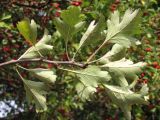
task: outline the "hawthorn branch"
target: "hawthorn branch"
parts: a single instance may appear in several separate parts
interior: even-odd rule
[[[17,2],[13,2],[14,5],[24,7],[28,7],[36,9],[36,8],[39,9],[44,7],[48,5],[53,1],[51,0],[46,1],[48,2],[42,3],[38,5],[33,4],[33,5],[28,4],[24,4]]]
[[[18,60],[11,60],[6,62],[0,63],[0,67],[2,67],[15,64],[19,63],[32,62],[32,63],[35,62],[42,62],[55,65],[57,67],[60,65],[71,65],[76,66],[82,68],[84,68],[88,65],[86,64],[80,63],[72,61],[53,61],[42,58],[36,58],[34,59],[24,59],[20,60],[22,59]]]

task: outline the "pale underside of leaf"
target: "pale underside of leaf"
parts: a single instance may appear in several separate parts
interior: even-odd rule
[[[48,93],[46,91],[47,89],[44,83],[42,82],[37,82],[23,79],[24,85],[26,92],[27,97],[29,102],[35,101],[34,102],[36,105],[36,111],[39,112],[45,111],[47,110],[46,101],[45,95]]]
[[[53,70],[38,68],[34,69],[29,69],[30,72],[33,73],[34,76],[45,83],[51,84],[55,83],[56,79],[56,77],[57,77],[53,71]]]
[[[130,45],[134,42],[136,42],[136,39],[132,39],[134,38],[127,36],[130,35],[135,34],[137,33],[133,31],[137,31],[136,26],[138,26],[138,22],[140,18],[139,15],[139,10],[132,11],[131,9],[128,9],[125,13],[121,20],[120,16],[118,11],[116,11],[112,14],[110,19],[107,22],[108,27],[107,36],[105,41],[107,42],[116,43],[120,44],[126,47],[132,46]]]
[[[53,46],[46,44],[51,40],[51,36],[46,33],[45,33],[42,38],[39,42],[35,44],[36,45],[31,47],[18,59],[26,59],[40,57],[40,53],[39,55],[38,51],[43,55],[47,55],[53,48]]]
[[[115,104],[119,107],[121,108],[124,113],[127,120],[131,120],[131,106],[135,104],[145,104],[149,103],[144,99],[145,96],[143,94],[135,93],[129,89],[127,88],[115,86],[107,85],[103,85],[105,86],[107,90],[106,91],[108,95],[113,102]],[[148,91],[143,91],[146,92]]]

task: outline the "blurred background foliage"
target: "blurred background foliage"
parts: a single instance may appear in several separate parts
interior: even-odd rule
[[[133,120],[160,120],[160,1],[158,0],[38,0],[34,1],[30,0],[1,0],[0,3],[0,62],[16,59],[29,47],[28,43],[24,41],[23,37],[19,33],[16,27],[17,22],[26,17],[33,19],[39,24],[38,31],[38,40],[42,37],[44,29],[47,28],[52,36],[54,40],[52,44],[54,45],[53,55],[47,57],[50,59],[67,60],[66,54],[64,48],[64,42],[56,37],[55,30],[53,22],[55,17],[59,17],[62,10],[67,8],[68,6],[72,5],[83,8],[81,12],[85,14],[84,18],[89,22],[94,19],[97,19],[101,12],[107,19],[111,13],[117,9],[123,13],[126,9],[130,8],[137,9],[137,8],[141,9],[142,14],[141,29],[140,34],[136,37],[143,43],[136,47],[129,48],[128,57],[135,61],[144,61],[148,63],[147,69],[142,73],[139,76],[137,87],[143,83],[148,84],[150,89],[149,94],[149,105],[141,105],[141,108],[135,105],[132,114]],[[36,114],[34,105],[28,105],[26,101],[23,85],[20,79],[12,68],[13,67],[5,67],[0,69],[0,117],[4,120],[42,120],[124,120],[124,117],[122,113],[114,104],[110,104],[110,101],[104,93],[102,89],[97,88],[97,92],[91,100],[84,103],[79,99],[75,89],[75,83],[72,79],[73,75],[66,75],[67,73],[58,70],[57,74],[58,78],[55,85],[53,85],[47,99],[48,110],[44,113]],[[76,36],[75,42],[71,40],[69,49],[72,55],[78,44],[81,34]],[[90,54],[90,51],[85,48],[77,59],[82,60],[86,58],[86,55]],[[40,63],[39,62],[38,67],[54,67],[49,64],[47,66]],[[22,72],[23,77],[30,77],[28,73]],[[22,66],[27,67],[31,66],[30,64],[26,63]]]

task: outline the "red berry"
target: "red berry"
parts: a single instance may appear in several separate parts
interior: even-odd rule
[[[152,65],[155,69],[158,65],[158,62],[153,62]]]
[[[70,5],[79,6],[83,3],[80,1],[74,1],[70,3],[72,4]]]
[[[153,50],[150,48],[146,48],[145,51],[147,52],[151,52]]]
[[[53,66],[53,64],[49,63],[48,66],[48,68],[52,68]]]
[[[61,12],[57,11],[56,10],[55,17],[60,17],[60,13]]]
[[[5,52],[9,52],[10,51],[10,47],[9,46],[5,46],[4,48],[3,46],[3,51]]]
[[[141,73],[141,74],[142,79],[145,75],[145,73]]]
[[[58,3],[52,3],[51,5],[56,8],[59,8],[60,4]]]
[[[143,81],[144,84],[147,84],[148,82],[147,78],[146,80],[145,78]]]
[[[115,4],[120,4],[120,0],[115,0]]]
[[[159,69],[160,69],[160,65],[158,65],[154,68]]]

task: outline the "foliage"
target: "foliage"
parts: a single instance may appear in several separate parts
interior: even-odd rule
[[[18,60],[25,60],[29,59],[40,58],[40,62],[27,63],[29,62],[18,65],[18,70],[23,78],[23,85],[19,82],[19,93],[21,94],[23,88],[20,86],[24,86],[26,91],[31,91],[30,95],[26,95],[31,97],[30,102],[38,103],[35,108],[47,110],[46,109],[45,97],[47,97],[47,102],[48,110],[44,113],[47,115],[39,114],[41,119],[45,119],[55,117],[58,119],[75,119],[76,116],[80,116],[80,119],[90,119],[109,119],[109,115],[116,119],[123,118],[121,114],[115,105],[119,106],[125,114],[126,118],[130,119],[130,112],[132,104],[137,103],[146,103],[146,94],[148,89],[146,83],[149,82],[150,92],[149,91],[150,104],[142,106],[143,111],[135,105],[132,111],[133,119],[146,119],[151,117],[147,115],[143,116],[149,107],[149,114],[154,114],[155,120],[158,115],[158,106],[154,106],[158,101],[157,94],[159,89],[157,89],[159,84],[157,84],[159,77],[158,73],[159,69],[157,48],[151,48],[158,43],[158,40],[154,42],[152,40],[157,38],[152,31],[154,30],[148,27],[148,20],[150,16],[157,18],[155,10],[154,12],[146,9],[153,5],[157,5],[154,2],[150,3],[134,1],[127,4],[123,0],[121,3],[117,1],[113,2],[107,2],[102,0],[101,2],[93,1],[93,3],[86,1],[83,2],[82,7],[83,14],[80,13],[80,7],[70,7],[66,10],[62,10],[60,18],[55,18],[45,25],[51,33],[56,29],[57,30],[52,36],[45,33],[41,40],[39,39],[45,26],[34,16],[35,21],[39,23],[36,40],[31,38],[32,39],[25,39],[30,42],[32,46],[25,52],[21,49],[23,45],[25,48],[29,47],[26,42],[22,42],[25,37],[23,38],[17,33],[17,29],[10,25],[10,28],[3,27],[3,29],[12,29],[11,34],[15,35],[11,39],[15,39],[16,42],[20,47],[13,52],[16,53],[16,51],[20,52],[18,55],[23,54]],[[136,34],[141,32],[137,30],[138,26],[132,24],[138,24],[140,18],[142,21],[141,35],[146,36],[141,39],[142,44],[135,48],[135,46],[137,39],[133,38]],[[128,6],[137,7],[137,6],[142,8],[143,15],[143,19],[139,17],[138,11],[129,10],[125,12]],[[4,38],[3,43],[2,50],[9,55],[10,51],[11,51]],[[147,67],[147,71],[143,72],[140,69],[144,64],[140,62],[141,60],[146,62],[151,65]],[[15,81],[15,83],[10,83],[12,88],[18,85],[15,80],[10,80],[9,82]],[[29,84],[28,83],[34,82],[43,87],[30,86],[34,84]],[[72,5],[79,6],[82,2],[71,2]],[[34,114],[34,109],[26,107],[24,111],[32,111]],[[13,54],[4,61],[7,61],[13,58],[17,54]],[[93,50],[97,48],[97,43],[101,46],[97,53]],[[105,13],[110,10],[114,12],[110,16]],[[30,79],[26,82],[30,88],[26,89],[25,78]],[[42,98],[41,104],[36,99],[38,97]],[[61,61],[68,62],[69,59],[69,64],[61,64]],[[146,11],[150,11],[149,15],[145,16],[144,15]],[[87,28],[88,22],[94,19],[97,21],[92,21]],[[88,54],[95,53],[91,59]],[[21,96],[22,100],[22,104],[24,104],[25,98]],[[114,17],[121,19],[118,21],[114,21]],[[93,107],[99,107],[99,109],[93,111]],[[124,19],[126,14],[131,19]],[[40,71],[46,72],[49,76],[48,77]],[[146,39],[151,40],[150,44],[147,43]],[[13,79],[18,79],[17,75],[14,75]],[[118,6],[120,11],[114,11]],[[159,25],[154,25],[151,27],[155,28]],[[47,58],[49,62],[43,63]],[[124,16],[119,15],[124,11]],[[80,97],[85,102],[79,101]],[[99,12],[105,14],[99,16]],[[106,23],[106,17],[108,20],[108,25]],[[55,29],[53,29],[53,22],[55,25]],[[29,28],[29,32],[33,33],[31,29]],[[133,64],[132,60],[138,63]],[[75,88],[78,91],[76,96]],[[108,27],[111,23],[113,27]],[[78,66],[73,65],[78,62]],[[2,76],[6,75],[2,71]],[[122,25],[127,25],[126,27],[122,27]],[[145,52],[147,52],[146,56],[144,57]],[[12,71],[12,69],[8,68],[8,70]],[[11,43],[8,44],[15,44],[15,42]],[[102,105],[106,106],[103,109]],[[107,99],[111,100],[109,103]],[[7,37],[9,36],[6,31]],[[155,82],[151,81],[152,78]],[[128,25],[131,29],[128,29]],[[31,15],[36,13],[33,12]],[[6,71],[6,69],[1,70]]]

